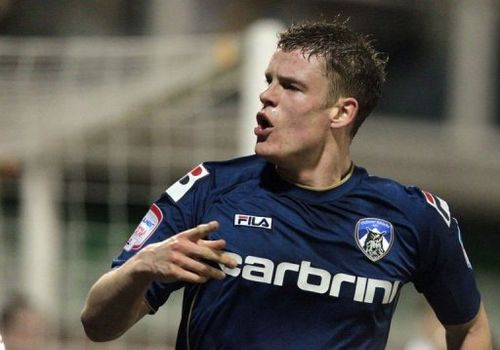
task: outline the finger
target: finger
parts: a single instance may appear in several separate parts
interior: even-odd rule
[[[158,278],[158,281],[165,282],[169,283],[173,281],[183,281],[191,283],[204,283],[208,281],[208,279],[206,276],[202,276],[188,270],[186,270],[178,266],[171,266],[169,277],[164,277]]]
[[[189,257],[182,254],[177,254],[171,258],[173,264],[168,265],[165,269],[164,275],[169,275],[177,279],[181,279],[186,280],[186,278],[193,279],[192,273],[202,278],[194,278],[199,281],[210,279],[222,279],[225,277],[225,273],[219,269],[208,264]]]
[[[233,257],[226,252],[219,249],[215,249],[211,246],[218,245],[225,245],[225,242],[223,240],[213,241],[207,241],[201,240],[196,244],[196,247],[192,247],[191,253],[187,254],[189,255],[201,259],[219,264],[222,264],[227,266],[233,268],[237,266],[237,264]]]
[[[237,266],[237,263],[233,257],[228,253],[222,250],[225,246],[226,242],[222,239],[214,240],[198,240],[196,243],[186,239],[183,240],[177,239],[174,241],[164,242],[169,245],[171,250],[179,252],[196,259],[224,265],[228,267],[233,268]]]
[[[225,240],[221,239],[217,239],[219,240],[199,240],[198,243],[200,246],[209,248],[211,249],[220,250],[224,249],[226,244]]]
[[[199,225],[195,227],[182,232],[177,235],[184,237],[185,237],[194,242],[198,240],[206,237],[211,233],[215,231],[219,228],[219,223],[216,221],[212,221],[203,224],[199,224]]]

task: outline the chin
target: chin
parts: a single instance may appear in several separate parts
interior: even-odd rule
[[[257,143],[255,147],[255,154],[267,160],[268,160],[269,157],[272,157],[272,152],[269,151],[265,145],[258,143]]]
[[[255,148],[255,154],[261,157],[267,161],[276,164],[278,163],[280,158],[279,157],[275,152],[272,152],[264,147],[260,147],[264,145],[261,145],[257,144]]]

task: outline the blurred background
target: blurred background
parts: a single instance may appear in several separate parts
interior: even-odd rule
[[[78,317],[91,284],[108,268],[150,205],[171,183],[202,161],[223,159],[252,153],[254,115],[259,107],[258,92],[264,82],[262,61],[266,61],[280,27],[306,19],[349,17],[352,28],[371,36],[377,49],[389,55],[388,80],[380,104],[353,141],[354,161],[372,173],[416,185],[446,199],[461,225],[467,250],[475,270],[496,338],[500,336],[500,2],[496,0],[336,0],[244,0],[0,0],[0,305],[4,306],[1,319],[18,306],[35,312],[34,318],[23,314],[22,325],[39,333],[22,335],[24,339],[47,339],[43,349],[170,349],[175,341],[181,295],[176,293],[157,315],[148,317],[119,340],[105,344],[93,344],[85,340]],[[433,340],[442,333],[421,297],[410,284],[404,288],[389,336],[388,349],[440,349],[443,342]],[[25,326],[36,321],[39,327]]]

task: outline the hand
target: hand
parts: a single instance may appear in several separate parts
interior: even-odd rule
[[[202,224],[173,236],[167,240],[149,245],[143,249],[131,260],[135,260],[136,266],[136,272],[143,276],[147,276],[149,279],[162,282],[167,282],[184,281],[192,283],[203,283],[211,279],[223,279],[226,273],[211,265],[222,264],[230,268],[236,267],[236,261],[221,250],[225,247],[225,241],[221,239],[212,241],[203,239],[220,227],[217,221],[212,221],[206,224]]]

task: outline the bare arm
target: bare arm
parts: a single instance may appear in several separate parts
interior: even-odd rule
[[[225,277],[224,272],[199,260],[218,263],[231,267],[235,267],[235,261],[221,251],[225,245],[224,240],[208,241],[203,239],[218,228],[218,222],[210,222],[182,232],[164,241],[147,246],[139,252],[122,266],[103,275],[91,288],[81,315],[81,320],[87,335],[93,341],[106,341],[116,339],[148,313],[150,309],[144,298],[146,292],[153,281],[167,282],[184,281],[194,283],[203,283],[212,278],[221,279]]]
[[[134,273],[140,263],[140,259],[132,259],[119,268],[111,271],[102,276],[92,287],[88,295],[81,317],[82,324],[87,335],[92,341],[106,341],[118,338],[121,335],[140,319],[149,312],[149,308],[144,300],[144,296],[149,286],[150,282],[149,278],[141,278],[141,273]]]
[[[445,325],[446,333],[446,338],[447,348],[451,350],[459,349],[464,350],[492,350],[492,339],[487,315],[483,305],[481,304],[479,311],[475,318],[466,324],[449,326]]]

